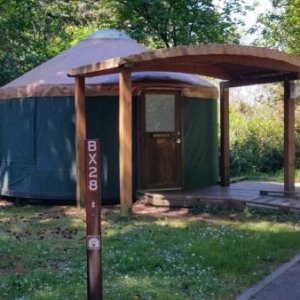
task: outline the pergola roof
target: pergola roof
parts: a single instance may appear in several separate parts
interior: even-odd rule
[[[77,186],[77,203],[84,202],[84,178],[85,174],[84,163],[84,141],[86,137],[85,112],[85,77],[90,77],[108,74],[119,73],[119,139],[120,189],[121,211],[126,212],[131,211],[132,201],[132,180],[133,176],[132,155],[132,72],[157,71],[182,72],[209,76],[225,80],[220,87],[220,166],[221,184],[227,187],[230,183],[229,113],[229,87],[261,83],[284,81],[284,168],[285,192],[294,191],[295,159],[294,109],[295,99],[291,92],[291,80],[300,79],[300,58],[295,57],[276,50],[246,46],[209,44],[205,45],[179,47],[149,51],[122,57],[109,59],[92,64],[76,68],[70,71],[68,75],[75,78],[76,136],[77,154],[77,171],[79,175],[79,180]]]
[[[268,78],[275,76],[289,75],[293,79],[300,79],[300,58],[279,51],[264,48],[238,45],[214,44],[205,44],[207,45],[185,46],[155,50],[127,56],[105,60],[94,64],[87,65],[73,69],[69,72],[69,76],[78,76],[91,77],[99,75],[116,73],[123,67],[130,67],[133,72],[138,71],[164,71],[183,72],[208,76],[231,81],[238,81]]]

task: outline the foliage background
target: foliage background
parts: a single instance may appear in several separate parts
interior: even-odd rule
[[[275,85],[267,85],[265,88],[268,92],[266,96],[252,103],[243,101],[236,99],[231,103],[230,114],[230,132],[231,164],[231,176],[241,176],[245,175],[252,176],[261,176],[272,175],[275,177],[282,177],[283,159],[283,88],[281,84]],[[300,169],[300,149],[299,145],[300,137],[300,111],[297,104],[296,113],[296,168]]]

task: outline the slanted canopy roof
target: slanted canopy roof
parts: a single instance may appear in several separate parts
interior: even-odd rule
[[[65,51],[11,82],[0,89],[0,99],[14,98],[18,97],[49,96],[70,96],[74,94],[74,80],[67,76],[68,70],[84,65],[93,64],[105,60],[122,56],[132,55],[149,51],[149,50],[129,37],[125,34],[116,30],[101,30],[96,32],[84,39],[75,46]],[[186,89],[194,90],[204,96],[215,98],[217,93],[217,89],[207,81],[197,76],[188,74],[167,72],[140,72],[132,74],[132,78],[135,85],[150,86],[179,86]],[[111,74],[87,79],[86,84],[87,95],[95,95],[113,93],[118,93],[118,74]]]
[[[263,48],[237,45],[211,44],[205,45],[176,47],[168,49],[161,49],[107,60],[73,69],[69,73],[70,76],[82,76],[89,77],[102,74],[109,74],[116,73],[121,67],[129,67],[134,71],[161,71],[184,72],[209,76],[225,80],[236,81],[250,80],[274,77],[277,76],[288,75],[295,79],[300,78],[300,58],[289,55],[280,51]]]

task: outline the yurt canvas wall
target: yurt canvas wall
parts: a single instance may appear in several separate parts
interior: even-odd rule
[[[24,75],[0,89],[0,194],[15,197],[53,199],[75,199],[76,165],[75,167],[74,87],[73,79],[65,76],[71,68],[107,58],[142,52],[147,50],[120,32],[104,30],[96,33],[63,53]],[[183,188],[191,189],[215,184],[218,178],[216,88],[200,77],[177,73],[151,72],[133,73],[134,103],[133,111],[134,149],[135,190],[139,188],[138,177],[138,116],[142,91],[153,88],[157,92],[178,90],[183,100]],[[110,75],[88,79],[86,108],[87,120],[87,138],[99,138],[101,142],[102,195],[104,200],[119,200],[118,96],[118,76]]]

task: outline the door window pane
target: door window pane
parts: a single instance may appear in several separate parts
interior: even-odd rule
[[[175,95],[161,94],[146,94],[145,104],[146,116],[146,132],[175,132]]]

